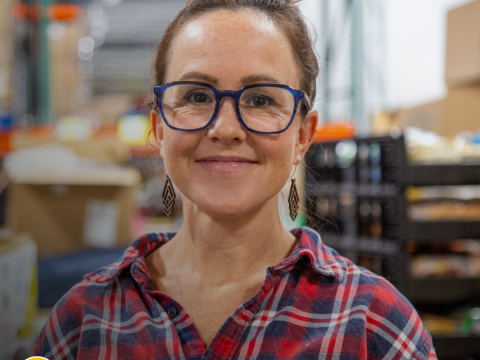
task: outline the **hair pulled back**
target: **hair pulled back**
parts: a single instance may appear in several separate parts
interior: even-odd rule
[[[301,76],[301,82],[302,90],[308,94],[313,104],[316,94],[316,82],[319,71],[319,67],[307,26],[298,8],[295,3],[299,1],[291,0],[190,0],[169,25],[166,30],[162,40],[157,48],[154,63],[154,73],[155,85],[164,85],[170,48],[175,36],[188,21],[207,13],[219,10],[226,10],[235,11],[246,9],[267,15],[286,36],[290,42]]]

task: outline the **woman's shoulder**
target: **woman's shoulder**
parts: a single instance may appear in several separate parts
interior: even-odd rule
[[[144,288],[148,288],[149,276],[145,266],[145,258],[153,251],[172,238],[175,234],[163,234],[158,233],[145,235],[134,241],[125,251],[122,257],[114,263],[102,267],[91,273],[85,275],[84,279],[72,287],[54,306],[45,326],[36,342],[35,354],[47,357],[63,354],[68,358],[70,353],[75,359],[76,349],[83,329],[90,320],[93,324],[98,319],[110,319],[112,315],[128,304],[133,309],[146,306],[150,297],[145,294]],[[56,344],[53,348],[51,344]]]
[[[351,288],[355,288],[355,297],[352,302],[352,307],[364,313],[367,336],[369,340],[369,346],[380,347],[386,342],[393,341],[414,359],[436,359],[435,353],[431,336],[424,326],[419,315],[414,307],[406,297],[389,281],[383,277],[352,263],[351,268],[351,275],[347,281]]]
[[[100,284],[93,284],[87,280],[83,280],[71,288],[55,305],[52,310],[42,331],[36,341],[34,354],[42,356],[56,358],[60,356],[71,357],[76,358],[77,345],[80,335],[81,324],[85,316],[85,307],[94,305],[89,300],[89,295],[96,293],[98,298],[104,296],[104,287]]]
[[[357,265],[349,259],[340,255],[336,250],[324,244],[317,232],[309,228],[302,228],[292,231],[301,237],[301,243],[302,251],[310,257],[311,277],[307,283],[311,286],[315,286],[316,301],[321,303],[334,301],[337,305],[339,313],[335,315],[339,318],[347,318],[353,321],[360,321],[364,324],[370,346],[380,346],[400,340],[400,345],[406,349],[412,349],[412,357],[422,359],[435,358],[431,337],[424,327],[418,314],[413,306],[405,296],[387,279],[363,267]],[[308,291],[312,294],[312,288]]]
[[[401,317],[405,319],[410,319],[415,310],[413,306],[409,301],[388,279],[354,263],[353,261],[341,255],[334,249],[326,245],[321,241],[321,237],[317,234],[319,239],[316,243],[318,249],[317,262],[323,263],[336,270],[336,273],[340,275],[335,285],[340,288],[346,299],[355,303],[367,306],[368,311],[387,316],[389,312],[395,311],[397,319]],[[313,230],[308,229],[311,235]]]
[[[333,276],[337,278],[339,286],[347,287],[351,290],[356,289],[361,286],[365,287],[362,292],[375,296],[386,296],[389,298],[401,295],[389,280],[363,267],[357,265],[349,259],[339,254],[337,250],[327,245],[323,242],[320,234],[316,231],[308,227],[301,227],[291,231],[299,240],[298,255],[307,255],[310,260],[311,266],[320,274]]]

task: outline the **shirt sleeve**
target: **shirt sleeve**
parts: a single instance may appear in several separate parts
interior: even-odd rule
[[[428,360],[437,360],[437,356],[434,348],[433,345],[430,349],[430,351],[428,355]]]
[[[86,301],[83,295],[82,284],[85,288],[85,281],[73,287],[70,291],[61,298],[54,307],[41,333],[37,339],[35,344],[34,355],[56,360],[63,359],[76,359],[80,334],[80,329],[83,317],[83,305]]]
[[[433,345],[432,339],[429,333],[425,328],[418,314],[410,302],[391,284],[385,279],[378,277],[372,293],[370,304],[367,315],[367,345],[370,353],[376,354],[371,359],[402,359],[433,360],[437,358]]]

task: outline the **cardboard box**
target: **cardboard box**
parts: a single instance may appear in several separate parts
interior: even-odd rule
[[[476,85],[454,89],[449,92],[445,100],[444,118],[446,131],[446,135],[453,136],[462,131],[467,131],[478,132],[480,129],[480,85]]]
[[[435,132],[439,134],[444,134],[448,131],[445,126],[444,113],[444,107],[445,103],[444,100],[440,100],[425,104],[414,107],[401,109],[395,114],[394,123],[397,126],[403,129],[412,126],[420,128],[424,130]]]
[[[39,137],[34,134],[30,134],[20,131],[13,132],[10,138],[11,150],[13,151],[35,147],[41,145],[53,143],[72,148],[78,157],[83,157],[111,163],[126,163],[130,157],[130,151],[127,145],[116,138],[99,138],[93,139],[83,142],[70,142],[56,141],[52,138],[48,137]]]
[[[435,132],[443,136],[448,136],[452,137],[463,131],[469,131],[476,132],[480,130],[480,85],[459,88],[451,90],[445,98],[443,99],[411,108],[399,110],[395,117],[395,125],[403,129],[409,126],[414,126],[426,130]]]
[[[445,76],[448,87],[452,89],[464,85],[469,85],[480,82],[480,0],[476,0],[454,9],[448,12],[447,25],[446,64],[446,72]]]
[[[134,210],[134,190],[140,179],[138,172],[131,168],[113,168],[108,168],[81,172],[76,174],[51,174],[47,172],[37,174],[33,176],[13,177],[9,187],[7,207],[7,225],[10,230],[18,232],[28,232],[33,234],[38,247],[39,255],[63,253],[86,247],[99,247],[106,248],[129,243],[134,240],[130,228]]]
[[[0,358],[9,358],[14,359],[13,354],[17,348],[19,339],[29,335],[30,323],[35,314],[38,300],[38,281],[36,267],[36,246],[31,236],[27,234],[22,234],[0,233],[0,280]]]

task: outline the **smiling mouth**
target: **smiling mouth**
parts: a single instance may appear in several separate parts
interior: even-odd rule
[[[248,163],[257,163],[256,161],[240,157],[232,157],[216,156],[212,156],[210,157],[206,157],[196,161],[199,162],[219,162],[226,163],[230,162],[235,163],[233,162],[243,163],[241,162]]]
[[[210,157],[206,157],[196,161],[200,164],[205,168],[210,171],[217,172],[234,172],[243,170],[248,168],[258,163],[258,162],[248,159],[240,157],[233,157],[215,156]]]

